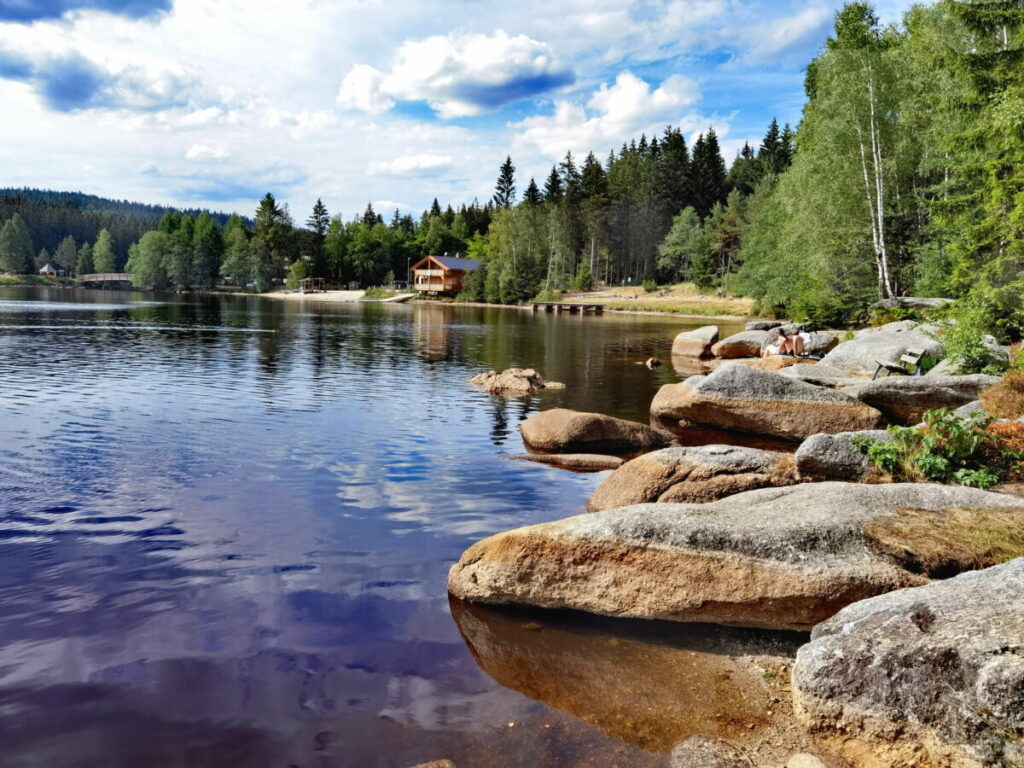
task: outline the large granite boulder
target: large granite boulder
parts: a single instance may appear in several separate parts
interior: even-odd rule
[[[630,453],[654,450],[669,446],[673,441],[671,435],[646,425],[595,413],[579,412],[566,409],[551,409],[531,415],[520,426],[520,432],[524,441],[530,448],[550,453]]]
[[[674,338],[671,355],[675,356],[688,357],[703,357],[710,356],[712,347],[718,340],[720,328],[716,325],[709,325],[693,330],[681,332]]]
[[[791,485],[796,482],[794,458],[789,454],[730,445],[707,445],[703,446],[668,448],[643,455],[628,462],[608,476],[593,493],[587,503],[587,509],[592,512],[635,504],[654,502],[709,502],[740,492],[759,488]]]
[[[887,751],[892,759],[884,765],[1007,766],[1024,764],[1024,590],[1024,558],[924,586],[883,595],[851,605],[814,629],[811,641],[799,651],[793,674],[794,695],[798,716],[813,729]],[[899,753],[900,745],[922,745],[929,754],[904,763]],[[1017,531],[1017,548],[1024,547],[1024,540]]]
[[[768,331],[758,331],[745,331],[734,334],[720,341],[711,347],[711,352],[715,357],[726,358],[759,357],[766,341],[772,334]]]
[[[931,578],[991,564],[995,555],[987,548],[992,536],[1024,524],[1024,502],[1020,498],[963,487],[926,484],[879,484],[819,483],[750,491],[706,504],[645,504],[582,515],[496,534],[471,546],[449,570],[448,589],[457,598],[478,602],[579,610],[613,616],[807,631],[848,604],[897,589],[922,585]]]
[[[802,482],[844,481],[857,482],[876,482],[882,480],[882,474],[868,458],[864,452],[854,445],[855,438],[872,439],[879,442],[889,442],[892,436],[883,430],[866,430],[855,432],[844,432],[836,434],[815,434],[803,441],[795,454],[797,477]]]
[[[750,331],[769,331],[783,325],[783,321],[775,320],[754,320],[746,322],[745,330]]]
[[[857,333],[853,339],[840,343],[822,358],[822,363],[854,373],[871,375],[875,372],[878,362],[895,362],[910,349],[922,349],[927,354],[939,359],[945,356],[944,346],[932,335],[939,329],[935,326],[920,325],[911,321],[901,321],[876,328],[865,329]]]
[[[908,425],[920,423],[925,412],[941,408],[955,409],[979,399],[981,393],[998,382],[1000,377],[981,374],[960,376],[890,376],[844,388],[843,392],[879,410],[892,422]]]
[[[883,423],[882,415],[875,409],[840,392],[737,364],[721,366],[707,376],[694,376],[681,383],[662,386],[652,402],[651,413],[655,418],[670,420],[684,420],[724,429],[739,430],[794,440],[800,440],[819,432],[853,431],[876,428]]]
[[[942,307],[953,302],[953,299],[947,298],[920,297],[902,296],[876,302],[872,307],[882,309],[929,309]]]
[[[788,378],[792,378],[815,385],[833,388],[839,388],[864,383],[864,377],[854,376],[845,370],[818,363],[813,365],[790,366],[779,373]]]

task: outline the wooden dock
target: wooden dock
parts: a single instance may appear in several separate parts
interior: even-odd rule
[[[560,313],[564,312],[572,314],[578,313],[583,314],[603,314],[604,304],[590,304],[574,302],[540,302],[536,301],[531,303],[532,312],[542,311]]]

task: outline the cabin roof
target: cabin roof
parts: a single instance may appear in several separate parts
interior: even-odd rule
[[[433,258],[447,268],[452,270],[473,271],[479,266],[479,260],[473,259],[453,257],[442,257],[434,256]]]
[[[51,272],[57,272],[57,269],[48,263],[41,267],[38,273]]]

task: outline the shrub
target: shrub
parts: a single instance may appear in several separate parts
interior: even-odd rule
[[[998,383],[982,393],[981,398],[982,405],[986,413],[995,418],[1015,419],[1024,417],[1024,370],[1015,368],[1006,372]]]
[[[873,327],[878,327],[893,322],[908,320],[920,321],[922,319],[919,312],[914,309],[895,307],[897,308],[875,308],[871,310],[869,317],[869,324]]]
[[[654,280],[646,280],[642,282],[642,286],[647,293],[651,293],[657,290],[657,286]]]
[[[393,291],[388,290],[381,286],[372,286],[365,289],[362,298],[367,299],[383,299],[395,295]]]
[[[989,431],[992,419],[977,413],[963,419],[944,409],[926,412],[923,424],[910,428],[891,426],[887,429],[891,441],[882,442],[871,439],[855,439],[855,445],[862,450],[877,467],[891,476],[892,480],[913,482],[928,481],[951,483],[985,489],[997,483],[1018,460],[1012,451],[1003,448],[996,435]]]
[[[953,311],[952,316],[955,322],[947,326],[941,333],[941,340],[946,351],[947,359],[952,365],[952,372],[956,374],[988,373],[998,374],[1006,369],[1006,365],[985,342],[989,326],[989,322],[982,308],[965,305]]]

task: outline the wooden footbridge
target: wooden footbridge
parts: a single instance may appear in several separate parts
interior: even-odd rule
[[[531,303],[532,312],[542,311],[559,313],[602,314],[604,306],[603,304],[591,304],[575,302],[548,302],[536,301]]]
[[[132,288],[131,275],[127,273],[94,273],[90,274],[79,275],[77,279],[84,285],[93,286],[97,286],[105,288]]]

